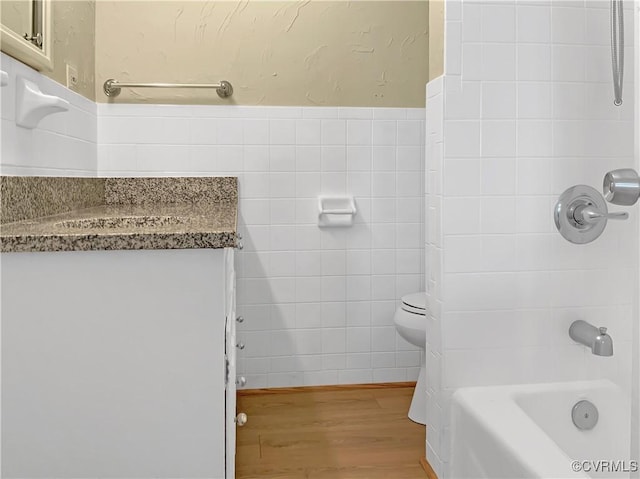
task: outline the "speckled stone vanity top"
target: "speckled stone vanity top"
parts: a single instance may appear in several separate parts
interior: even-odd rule
[[[0,219],[0,252],[168,249],[213,248],[235,247],[236,241],[237,205],[237,177],[133,178],[88,178],[0,177],[0,199],[2,215]]]

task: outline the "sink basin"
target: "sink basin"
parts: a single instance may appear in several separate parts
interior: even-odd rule
[[[124,229],[139,228],[148,228],[181,225],[189,223],[190,218],[175,216],[125,216],[121,217],[112,217],[90,218],[63,220],[54,224],[58,227],[72,229],[103,229],[120,228]]]

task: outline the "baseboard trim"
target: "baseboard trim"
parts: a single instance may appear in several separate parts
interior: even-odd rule
[[[438,479],[438,477],[426,458],[426,457],[422,458],[421,458],[419,462],[426,473],[428,479]]]
[[[251,389],[239,389],[236,393],[240,396],[276,394],[290,393],[323,392],[351,390],[376,389],[404,388],[415,387],[417,382],[394,382],[390,383],[357,384],[341,385],[306,386],[296,387],[271,388]]]

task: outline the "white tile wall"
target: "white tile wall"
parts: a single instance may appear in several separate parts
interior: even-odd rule
[[[96,152],[97,132],[96,104],[91,101],[51,80],[5,54],[0,53],[0,69],[8,73],[9,78],[8,85],[0,89],[1,118],[2,124],[0,130],[0,172],[4,175],[86,176],[95,176],[97,169],[97,156]],[[15,96],[16,80],[19,76],[35,82],[44,93],[58,96],[70,102],[70,110],[45,117],[35,129],[28,129],[15,125]]]
[[[238,312],[246,317],[237,334],[246,345],[239,362],[239,371],[246,376],[248,388],[415,380],[420,362],[419,352],[396,334],[392,318],[400,296],[424,289],[423,179],[424,175],[424,109],[99,105],[99,175],[237,175],[240,180],[240,227],[245,248],[238,255]],[[345,229],[322,229],[317,226],[317,196],[321,194],[354,194],[358,210],[353,227]]]
[[[427,327],[427,457],[440,478],[448,477],[449,398],[456,388],[465,386],[571,380],[608,377],[631,390],[631,302],[635,299],[633,249],[637,247],[637,214],[628,222],[610,222],[603,236],[592,244],[577,246],[566,242],[555,230],[551,213],[558,195],[571,185],[582,183],[598,187],[606,170],[634,166],[633,69],[626,69],[624,107],[613,107],[608,46],[608,11],[597,2],[481,2],[464,0],[446,3],[445,75],[427,85],[426,190],[426,285],[432,316]],[[597,358],[568,338],[569,323],[578,318],[609,327],[619,352],[612,358]],[[633,33],[630,10],[625,27],[630,43]],[[633,62],[632,50],[625,60]]]

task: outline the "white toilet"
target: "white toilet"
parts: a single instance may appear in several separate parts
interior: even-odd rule
[[[421,348],[422,352],[421,366],[417,383],[409,411],[408,416],[411,420],[422,425],[426,423],[426,391],[425,380],[426,372],[424,351],[426,343],[426,293],[412,293],[402,297],[402,305],[397,310],[394,317],[394,323],[399,334],[407,341],[412,344]]]

